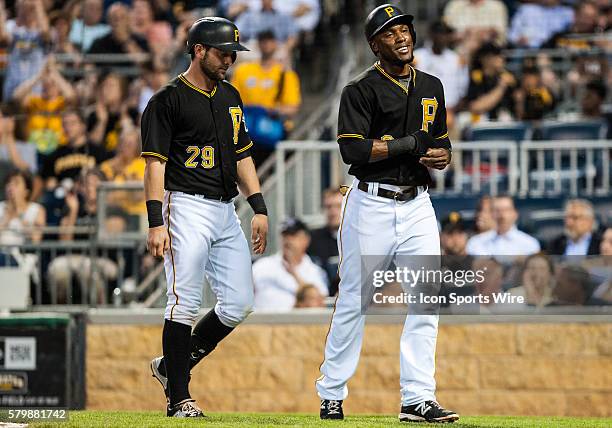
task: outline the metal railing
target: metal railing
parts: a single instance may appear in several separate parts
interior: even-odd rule
[[[520,143],[521,169],[521,196],[537,196],[566,194],[570,196],[606,196],[610,194],[610,153],[612,149],[612,140],[577,140],[575,141],[525,141]]]

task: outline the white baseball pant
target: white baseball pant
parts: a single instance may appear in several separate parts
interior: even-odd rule
[[[340,277],[339,292],[325,348],[325,359],[320,369],[322,376],[315,382],[320,399],[345,400],[348,394],[347,383],[357,368],[362,342],[365,317],[361,311],[362,305],[361,296],[362,290],[361,271],[362,255],[389,255],[389,261],[396,256],[417,255],[440,255],[440,247],[438,229],[434,210],[426,189],[420,189],[417,197],[411,201],[401,202],[376,196],[379,184],[370,184],[370,191],[366,193],[356,188],[359,180],[355,179],[343,202],[343,211],[339,234],[338,244],[340,255]],[[402,405],[411,405],[427,400],[435,400],[435,352],[438,323],[438,315],[407,315],[400,342],[400,385]]]
[[[223,202],[205,199],[201,196],[166,190],[164,199],[163,210],[164,220],[170,236],[170,248],[163,257],[168,287],[165,319],[192,326],[201,307],[202,292],[206,276],[217,299],[214,310],[222,323],[229,327],[234,327],[244,320],[252,310],[254,298],[250,251],[238,218],[233,201]]]

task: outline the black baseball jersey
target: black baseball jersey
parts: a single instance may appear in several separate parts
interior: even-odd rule
[[[405,85],[397,78],[388,74],[377,62],[345,87],[342,94],[339,110],[338,127],[338,141],[344,160],[349,159],[350,166],[349,173],[362,181],[375,182],[397,185],[423,185],[430,184],[431,180],[427,167],[418,162],[419,157],[412,155],[405,155],[374,162],[368,163],[374,138],[385,141],[407,136],[419,130],[424,130],[437,139],[444,140],[450,145],[446,123],[446,113],[443,88],[438,78],[410,67],[409,83]]]
[[[251,155],[249,149],[252,145],[244,123],[242,102],[238,91],[226,81],[220,81],[210,93],[194,86],[183,75],[179,75],[156,93],[149,102],[143,114],[142,125],[143,156],[156,156],[166,161],[164,186],[167,190],[206,195],[210,197],[229,198],[237,196],[237,161]]]

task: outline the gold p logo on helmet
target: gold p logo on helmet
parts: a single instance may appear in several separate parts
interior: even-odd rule
[[[234,34],[235,42],[238,42],[239,40],[239,32],[236,28],[234,31]]]
[[[389,17],[392,17],[394,13],[394,8],[389,6],[384,9],[386,13],[387,13]]]

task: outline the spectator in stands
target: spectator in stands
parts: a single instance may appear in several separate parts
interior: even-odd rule
[[[453,271],[470,269],[473,259],[473,257],[467,255],[466,248],[468,236],[461,214],[453,211],[441,221],[440,239],[442,259],[442,267]]]
[[[516,85],[516,80],[512,74],[505,69],[505,60],[499,47],[493,44],[487,43],[480,48],[475,55],[473,68],[470,73],[470,81],[467,96],[468,106],[475,122],[480,122],[483,118],[491,120],[511,120],[511,113],[514,109],[512,93]]]
[[[473,236],[469,239],[467,245],[467,253],[471,255],[485,255],[489,256],[506,255],[528,255],[536,253],[540,251],[540,244],[536,239],[525,233],[517,229],[516,224],[518,217],[518,213],[514,205],[513,199],[509,196],[498,196],[493,199],[492,206],[492,210],[496,225],[496,229]]]
[[[91,168],[102,162],[105,158],[106,154],[102,148],[88,140],[85,130],[85,125],[82,116],[75,110],[69,110],[64,113],[62,118],[64,131],[67,140],[67,144],[59,147],[49,155],[44,164],[41,173],[42,178],[45,180],[45,187],[49,190],[55,189],[59,183],[64,187],[70,189],[81,173],[83,169]],[[66,179],[69,181],[62,183]]]
[[[594,44],[586,36],[596,33],[598,29],[598,23],[599,11],[596,5],[590,1],[582,1],[577,4],[575,11],[575,17],[573,23],[569,28],[560,31],[553,35],[542,47],[547,48],[557,48],[575,50],[587,50]]]
[[[50,40],[49,23],[42,0],[17,0],[15,4],[16,8],[16,19],[7,21],[4,1],[0,7],[0,43],[8,45],[8,57],[3,89],[3,101],[10,101],[13,97],[14,90],[23,82],[38,74],[45,62],[45,48]],[[40,88],[36,88],[37,93]]]
[[[306,284],[300,288],[296,294],[296,301],[295,308],[319,308],[325,306],[325,302],[324,297],[319,291],[317,287],[311,284]]]
[[[137,128],[127,128],[121,131],[117,154],[112,158],[105,161],[100,165],[100,169],[106,181],[111,181],[117,184],[129,182],[143,182],[146,162],[140,155],[141,151],[140,134]],[[131,231],[139,230],[140,222],[140,216],[146,213],[144,194],[140,191],[114,191],[109,193],[107,200],[108,204],[114,208],[118,215],[122,215],[126,219],[128,228]]]
[[[89,51],[95,39],[99,39],[107,35],[110,31],[110,27],[106,24],[102,23],[103,11],[103,0],[76,0],[72,2],[70,10],[75,18],[72,22],[69,37],[70,41],[82,51],[85,52]],[[75,17],[80,15],[80,18]]]
[[[149,46],[152,53],[155,57],[163,57],[167,56],[172,43],[173,31],[169,22],[165,21],[159,21],[155,20],[154,12],[150,0],[133,0],[130,12],[130,27],[134,34],[147,41],[147,45]]]
[[[601,237],[595,230],[596,225],[595,212],[592,203],[584,199],[570,199],[565,206],[565,227],[564,234],[553,239],[550,244],[548,249],[548,253],[554,255],[581,256],[599,254],[599,248]]]
[[[67,297],[72,294],[71,290],[72,278],[76,277],[82,288],[93,283],[91,293],[96,290],[95,298],[98,303],[106,303],[106,296],[104,292],[104,282],[117,279],[118,268],[117,264],[108,258],[92,257],[88,253],[83,254],[70,254],[54,258],[49,265],[48,274],[52,296],[55,295],[58,303],[66,303],[73,300]],[[64,241],[81,240],[89,239],[90,233],[81,231],[75,234],[74,227],[91,228],[96,226],[97,204],[97,188],[102,180],[102,176],[98,169],[93,168],[84,170],[75,188],[66,193],[64,213],[60,223],[62,230],[59,238]],[[121,218],[109,216],[105,222],[105,236],[111,236],[125,230],[125,224]],[[92,268],[92,260],[96,262],[95,269]]]
[[[492,197],[487,195],[483,195],[478,201],[475,212],[475,233],[478,234],[486,232],[495,229],[495,220],[493,216],[492,205]]]
[[[482,296],[482,301],[480,307],[482,312],[487,312],[487,311],[495,308],[496,304],[492,295],[502,292],[504,275],[504,268],[502,264],[494,258],[490,257],[473,259],[472,268],[472,272],[481,271],[484,281],[474,281],[475,291],[474,295]]]
[[[542,120],[544,116],[552,111],[554,106],[554,99],[552,91],[543,84],[540,72],[536,67],[523,68],[522,76],[520,84],[513,94],[515,105],[515,117],[520,120],[529,121]]]
[[[0,245],[19,245],[29,242],[39,242],[42,238],[42,232],[35,229],[45,226],[45,208],[38,203],[30,201],[33,188],[33,179],[30,173],[24,171],[14,170],[6,177],[4,186],[5,190],[6,200],[0,202]]]
[[[450,0],[445,6],[443,14],[443,18],[446,23],[453,26],[458,32],[459,39],[464,43],[472,43],[469,39],[475,40],[479,44],[483,42],[496,42],[500,44],[505,44],[508,21],[508,13],[506,5],[501,0]]]
[[[261,0],[261,7],[257,9],[249,9],[240,15],[236,21],[236,25],[241,31],[241,35],[250,47],[252,40],[256,40],[259,34],[265,31],[272,31],[277,42],[277,58],[287,65],[291,65],[291,55],[296,43],[298,30],[291,16],[280,13],[273,8],[273,0]]]
[[[447,114],[451,114],[447,119],[448,122],[459,102],[466,94],[469,81],[468,67],[459,55],[450,48],[454,30],[443,22],[437,21],[430,26],[430,41],[426,42],[425,46],[419,49],[415,50],[414,55],[417,68],[439,78],[443,84]]]
[[[526,305],[540,308],[549,304],[552,302],[552,291],[554,287],[554,267],[550,258],[546,255],[542,253],[537,253],[527,257],[524,262],[521,274],[521,286],[510,288],[508,291],[515,296],[524,296]]]
[[[602,237],[599,249],[600,251],[600,256],[595,258],[590,258],[584,261],[583,265],[591,274],[593,276],[598,279],[599,284],[593,294],[594,297],[602,299],[608,302],[612,303],[612,227],[607,227],[602,234]]]
[[[140,116],[145,108],[149,100],[153,95],[156,92],[169,81],[169,74],[165,68],[157,66],[151,61],[144,64],[141,77],[133,82],[130,87],[130,97],[136,97],[135,103],[138,105],[138,112]]]
[[[31,242],[39,242],[42,238],[42,232],[39,228],[45,227],[45,209],[39,204],[31,201],[33,186],[32,177],[29,172],[14,170],[6,177],[5,186],[6,200],[0,202],[0,246],[21,245]],[[38,259],[35,255],[22,252],[19,248],[13,247],[0,250],[0,266],[17,266],[31,274],[34,281],[39,280],[36,268]]]
[[[273,8],[280,13],[292,17],[300,33],[301,32],[310,32],[314,30],[319,21],[321,13],[321,6],[318,0],[274,0]],[[222,9],[224,9],[228,18],[234,20],[248,11],[258,10],[261,4],[261,0],[224,0],[222,3]]]
[[[297,113],[301,103],[300,82],[297,74],[274,58],[278,46],[273,32],[265,31],[257,36],[261,57],[259,61],[242,63],[236,66],[232,80],[232,84],[239,90],[245,107],[244,112],[247,126],[250,135],[255,143],[252,153],[256,164],[261,164],[274,149],[275,144],[292,128],[292,119]]]
[[[574,13],[571,8],[560,4],[561,0],[538,0],[534,2],[521,4],[513,17],[510,29],[508,35],[508,39],[515,47],[538,48],[550,39],[555,34],[565,30],[573,24]]]
[[[254,307],[258,310],[285,311],[289,310],[295,306],[297,291],[306,284],[313,284],[323,296],[328,296],[328,288],[326,275],[324,271],[312,261],[306,253],[310,240],[309,230],[303,222],[293,217],[281,223],[281,251],[275,255],[264,257],[255,262],[253,266],[253,277],[255,289],[255,300]]]
[[[55,54],[70,54],[75,55],[79,53],[78,49],[75,46],[70,40],[69,36],[71,21],[70,16],[60,11],[54,11],[49,17],[51,25],[51,36],[52,52]]]
[[[466,231],[462,217],[458,212],[452,212],[441,221],[441,230],[440,239],[442,255],[449,256],[467,256],[466,248],[468,239],[468,235]]]
[[[143,38],[133,33],[130,27],[129,16],[129,9],[123,3],[115,2],[109,8],[107,12],[107,20],[111,28],[111,32],[105,36],[95,39],[89,50],[89,54],[141,54],[149,52],[149,47],[147,41]],[[119,66],[132,65],[136,58],[131,61],[120,61],[109,63],[105,62],[106,65]]]
[[[608,127],[607,134],[607,139],[612,139],[612,113],[603,111],[603,105],[607,97],[608,92],[607,85],[600,79],[590,81],[585,85],[585,89],[581,101],[581,114],[584,119],[589,120],[601,120],[606,123]]]
[[[58,145],[67,143],[62,127],[62,113],[76,102],[76,94],[71,84],[62,77],[53,58],[49,57],[46,64],[36,76],[24,82],[15,89],[14,96],[27,115],[27,140],[37,145],[38,153],[47,154],[57,149]],[[39,95],[33,92],[33,88],[38,84],[42,84],[42,93]]]
[[[105,151],[113,154],[117,146],[118,138],[121,129],[133,127],[136,122],[138,116],[138,112],[137,108],[130,108],[125,101],[127,93],[127,84],[124,78],[118,74],[111,72],[106,75],[101,79],[98,91],[98,97],[95,105],[95,109],[87,116],[87,132],[91,141],[103,147]]]
[[[35,171],[36,167],[37,157],[36,150],[30,144],[24,143],[17,143],[15,140],[15,120],[13,116],[6,116],[0,113],[0,182],[5,182],[9,172],[14,169],[25,171]],[[1,199],[4,195],[0,194]]]
[[[325,225],[318,229],[313,230],[311,234],[311,241],[307,252],[314,262],[325,270],[330,285],[329,294],[332,296],[336,294],[339,281],[337,273],[338,267],[338,252],[337,237],[341,219],[342,212],[341,211],[343,196],[338,188],[328,188],[323,195],[323,209],[325,217]]]
[[[589,306],[602,306],[611,304],[606,301],[593,296],[594,286],[589,274],[583,267],[572,265],[566,265],[559,268],[556,275],[556,284],[553,290],[553,300],[550,305],[557,306],[566,306],[570,305]]]

